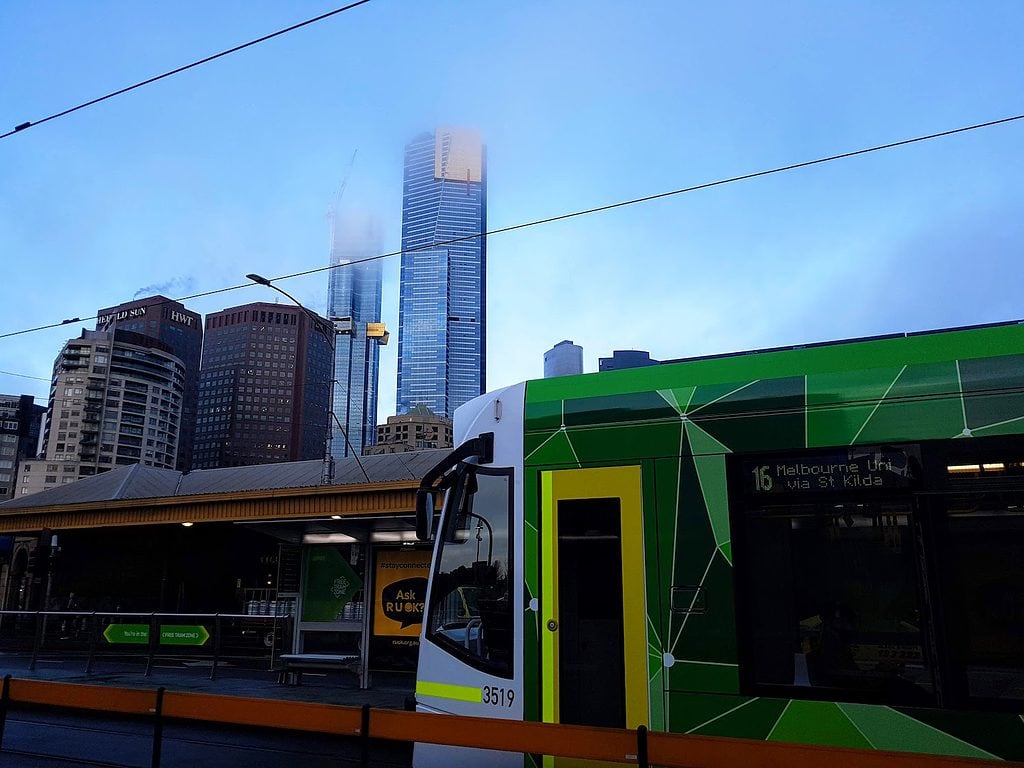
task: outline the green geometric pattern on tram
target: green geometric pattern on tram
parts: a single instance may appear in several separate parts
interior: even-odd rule
[[[550,433],[560,428],[562,424],[562,400],[534,401],[527,406],[524,421],[524,428],[527,433],[534,432],[543,432]],[[528,392],[533,389],[533,381],[528,386]]]
[[[1009,355],[992,358],[961,361],[959,365],[967,427],[983,436],[1020,433],[1024,427],[1024,372],[1024,355]]]
[[[947,439],[961,433],[965,427],[956,362],[943,362],[908,366],[898,378],[866,423],[857,440],[858,445],[891,441]]]
[[[736,709],[714,719],[710,718],[702,724],[687,731],[696,735],[719,736],[765,740],[771,732],[789,701],[776,699],[752,699],[744,705],[738,696]]]
[[[673,665],[668,672],[668,688],[675,690],[733,692],[738,690],[735,627],[731,565],[719,547],[728,539],[727,506],[723,504],[725,488],[724,458],[720,456],[692,456],[691,438],[704,433],[688,424],[682,438],[682,456],[677,460],[662,460],[657,463],[660,509],[669,513],[661,516],[661,531],[674,532],[675,559],[669,554],[665,561],[672,570],[665,577],[670,585],[685,587],[703,587],[706,605],[719,607],[706,613],[668,613],[669,636],[666,640],[667,650],[683,662]],[[712,492],[713,503],[708,503],[708,493]],[[677,472],[671,472],[671,464],[676,464]]]
[[[677,490],[679,483],[679,461],[674,459],[662,459],[654,462],[655,470],[655,490],[657,513],[658,547],[658,563],[669,569],[663,576],[664,592],[667,593],[673,578],[672,572],[674,548],[677,542],[673,535],[676,528],[678,503]],[[665,604],[664,609],[667,613],[669,607]],[[668,641],[663,647],[667,650]]]
[[[576,399],[566,399],[563,403],[564,424],[568,427],[637,422],[671,418],[678,412],[656,392],[652,391],[637,392]]]
[[[670,651],[676,659],[697,662],[712,662],[706,666],[679,662],[670,669],[672,686],[685,690],[727,693],[738,691],[735,614],[733,610],[732,567],[721,552],[716,550],[703,584],[707,608],[706,613],[676,614],[672,617],[675,627]]]
[[[738,666],[734,664],[724,664],[677,661],[668,671],[673,681],[669,684],[673,690],[707,693],[736,694],[740,693]],[[689,624],[686,625],[687,637],[695,637],[697,630],[691,632]],[[686,654],[688,649],[684,647],[677,651]]]
[[[751,382],[748,386],[734,386],[728,394],[695,409],[691,406],[687,417],[718,441],[734,452],[773,450],[798,447],[804,447],[806,426],[804,389],[806,380],[801,376]],[[702,398],[704,387],[698,387],[694,399]]]
[[[649,699],[649,726],[656,730],[665,730],[664,694],[666,673],[663,664],[663,638],[667,629],[661,621],[661,617],[667,614],[662,605],[665,593],[660,580],[660,561],[654,555],[658,552],[657,506],[655,468],[653,461],[644,461],[641,467],[643,534],[647,624]]]
[[[659,482],[668,485],[658,496],[666,502],[661,508],[666,514],[660,519],[664,526],[660,528],[673,543],[673,550],[663,562],[667,568],[665,580],[668,587],[677,586],[695,587],[701,584],[707,567],[717,548],[693,459],[690,453],[688,437],[684,432],[681,440],[683,456],[676,460],[668,459],[659,461],[657,474]],[[693,628],[686,626],[693,616],[673,612],[668,609],[668,635],[663,641],[665,650],[675,655],[683,633],[694,634]],[[669,668],[667,681],[670,689],[696,690],[688,683],[684,664]],[[698,654],[687,657],[680,652],[678,657],[701,661],[706,661]],[[676,473],[662,471],[665,465],[675,465]]]
[[[801,743],[865,749],[871,748],[871,744],[835,703],[792,700],[767,738],[772,741]]]
[[[731,566],[733,562],[733,558],[731,546],[731,541],[723,543],[720,547],[721,552]]]
[[[973,712],[918,708],[897,708],[898,711],[961,740],[972,744],[1005,760],[1024,761],[1024,716],[1006,712]]]
[[[730,449],[712,436],[691,420],[687,418],[684,422],[692,453],[695,456],[707,456],[731,453]]]
[[[665,532],[675,531],[675,560],[673,572],[669,575],[673,585],[695,586],[699,584],[717,546],[693,457],[689,453],[688,435],[683,440],[685,454],[675,462],[678,466],[678,495],[672,507],[674,512],[672,524]]]
[[[655,731],[666,731],[665,714],[665,683],[663,677],[665,669],[662,665],[660,654],[653,654],[649,661],[650,670],[648,695],[649,707],[649,729]]]
[[[694,387],[694,391],[684,412],[690,414],[705,408],[711,405],[724,400],[729,400],[733,403],[739,403],[748,398],[745,392],[754,382],[747,380],[737,382],[733,381],[721,383],[707,384],[701,384]]]
[[[678,416],[670,420],[650,423],[607,427],[568,428],[568,436],[581,462],[625,463],[634,464],[640,459],[646,457],[672,455],[678,451],[679,424]]]
[[[678,414],[683,414],[690,407],[690,403],[697,387],[689,386],[691,387],[682,387],[660,390],[658,390],[658,394],[675,409]]]
[[[568,436],[565,430],[560,429],[539,440],[531,439],[525,444],[536,442],[535,446],[526,448],[525,452],[530,465],[549,465],[570,464],[575,465],[577,461]]]
[[[726,473],[724,455],[695,455],[694,462],[715,540],[716,546],[720,549],[730,541],[730,531]],[[687,425],[687,430],[699,430],[691,425]]]
[[[882,706],[844,703],[837,705],[875,749],[902,751],[976,758],[995,758],[994,754],[891,708]]]
[[[750,702],[752,698],[733,695],[710,694],[681,692],[670,692],[667,696],[670,714],[669,723],[670,732],[685,733],[705,725],[710,721]]]
[[[807,376],[807,447],[846,445],[852,444],[879,403],[901,373],[901,368],[877,368],[865,370]]]
[[[542,432],[528,432],[524,434],[524,463],[528,465],[533,463],[533,455],[560,430],[556,427],[554,430]]]

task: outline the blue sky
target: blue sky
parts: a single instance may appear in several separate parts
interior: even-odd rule
[[[359,150],[341,207],[380,215],[387,251],[399,248],[403,145],[418,132],[443,124],[478,128],[488,146],[489,224],[493,228],[1024,112],[1019,30],[1024,26],[1024,5],[1018,2],[730,3],[562,1],[518,3],[376,0],[370,4],[246,51],[0,141],[0,256],[6,289],[0,302],[0,333],[90,314],[148,287],[175,296],[241,283],[248,271],[273,277],[328,263],[328,210],[354,150]],[[488,386],[492,388],[541,375],[543,351],[565,337],[583,345],[587,371],[615,348],[641,348],[667,358],[1024,317],[1019,296],[1024,270],[1023,122],[494,237],[488,241]],[[336,7],[333,2],[26,3],[0,3],[0,126],[4,130]],[[60,345],[82,326],[0,339],[0,370],[46,378]],[[282,284],[311,308],[325,309],[327,277],[323,274]],[[202,313],[275,295],[255,286],[189,304]],[[394,411],[396,344],[382,358],[380,420]],[[384,318],[397,328],[397,258],[385,264]],[[0,374],[0,391],[46,396],[47,382]]]

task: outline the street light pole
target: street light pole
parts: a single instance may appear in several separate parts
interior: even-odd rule
[[[334,372],[337,331],[333,324],[322,318],[306,307],[296,298],[276,285],[269,279],[254,273],[250,273],[245,276],[255,283],[273,289],[286,297],[308,316],[315,329],[324,335],[330,347],[332,375],[330,381],[334,381]],[[367,472],[362,464],[358,453],[354,451],[346,429],[334,413],[332,407],[328,404],[327,410],[337,423],[342,432],[343,437],[367,483],[370,482]],[[325,440],[324,463],[326,468],[331,466],[330,441],[330,422],[328,422],[327,434]],[[329,472],[325,471],[321,480],[328,481],[334,478],[328,478]],[[326,329],[329,324],[330,332]]]

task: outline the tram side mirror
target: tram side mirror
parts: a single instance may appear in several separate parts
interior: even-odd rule
[[[434,512],[434,491],[425,489],[418,489],[416,493],[416,533],[417,539],[424,542],[430,540],[432,524]]]

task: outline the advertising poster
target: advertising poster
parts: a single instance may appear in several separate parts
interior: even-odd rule
[[[305,573],[301,621],[341,621],[343,608],[362,587],[362,581],[336,547],[323,546],[309,548],[304,559]]]
[[[423,619],[424,605],[431,555],[430,550],[379,550],[376,557],[373,638],[374,664],[379,668],[405,668],[410,664],[415,664],[419,636]]]

